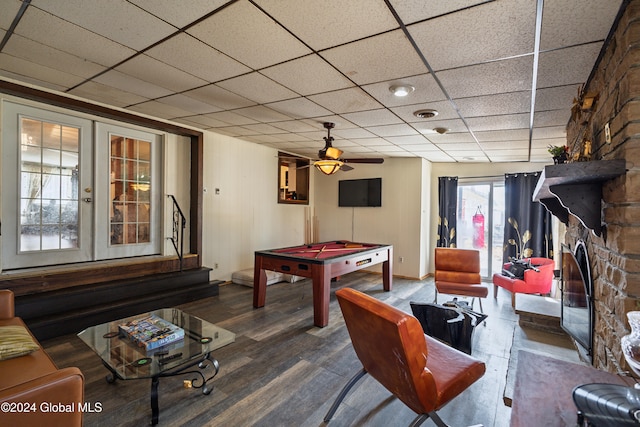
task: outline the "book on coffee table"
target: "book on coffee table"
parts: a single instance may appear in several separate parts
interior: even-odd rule
[[[181,328],[155,315],[151,315],[140,318],[131,320],[118,326],[120,335],[128,339],[140,347],[144,347],[146,351],[151,351],[178,341],[184,339],[184,330]]]

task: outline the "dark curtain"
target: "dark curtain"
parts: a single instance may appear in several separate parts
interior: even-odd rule
[[[505,227],[503,253],[503,262],[508,262],[510,257],[518,259],[532,257],[543,257],[553,259],[552,224],[552,216],[541,203],[532,201],[532,196],[538,180],[540,173],[505,174]]]
[[[438,236],[437,247],[456,247],[456,222],[457,200],[457,187],[458,177],[439,177],[438,191],[439,201],[438,232]]]

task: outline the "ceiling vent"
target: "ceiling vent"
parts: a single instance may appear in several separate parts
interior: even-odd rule
[[[432,118],[438,115],[438,111],[431,109],[421,109],[423,110],[418,110],[413,113],[417,118],[424,118],[424,119],[428,118]]]

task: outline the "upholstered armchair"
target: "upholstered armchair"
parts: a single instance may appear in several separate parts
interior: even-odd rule
[[[478,250],[439,247],[435,249],[435,285],[436,289],[435,300],[437,304],[438,292],[451,295],[458,295],[472,297],[472,309],[474,299],[479,297],[480,311],[482,312],[482,302],[480,298],[486,298],[488,294],[488,287],[481,283],[480,268],[480,256]]]
[[[421,325],[415,317],[370,296],[351,288],[343,288],[335,291],[356,355],[364,367],[344,386],[323,420],[328,423],[351,388],[365,375],[369,374],[418,415],[411,425],[418,426],[430,416],[438,426],[446,426],[436,412],[485,374],[485,363],[476,359],[424,334]]]
[[[508,276],[496,273],[493,276],[494,294],[494,298],[497,298],[498,286],[503,288],[511,293],[511,305],[515,308],[515,297],[516,293],[533,294],[549,294],[551,290],[554,273],[554,260],[540,257],[533,257],[522,260],[530,262],[534,269],[525,270],[523,279]],[[511,263],[506,263],[502,268],[508,272]]]

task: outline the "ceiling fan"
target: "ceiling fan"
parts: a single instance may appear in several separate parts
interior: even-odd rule
[[[327,137],[324,137],[325,145],[318,153],[319,160],[314,162],[314,166],[323,173],[327,175],[333,174],[340,170],[345,171],[353,170],[353,168],[346,163],[355,163],[380,164],[384,162],[384,158],[349,158],[351,159],[339,158],[343,153],[343,151],[332,146],[332,142],[334,139],[330,134],[331,129],[335,127],[335,124],[331,122],[324,122],[323,126],[327,129]]]

